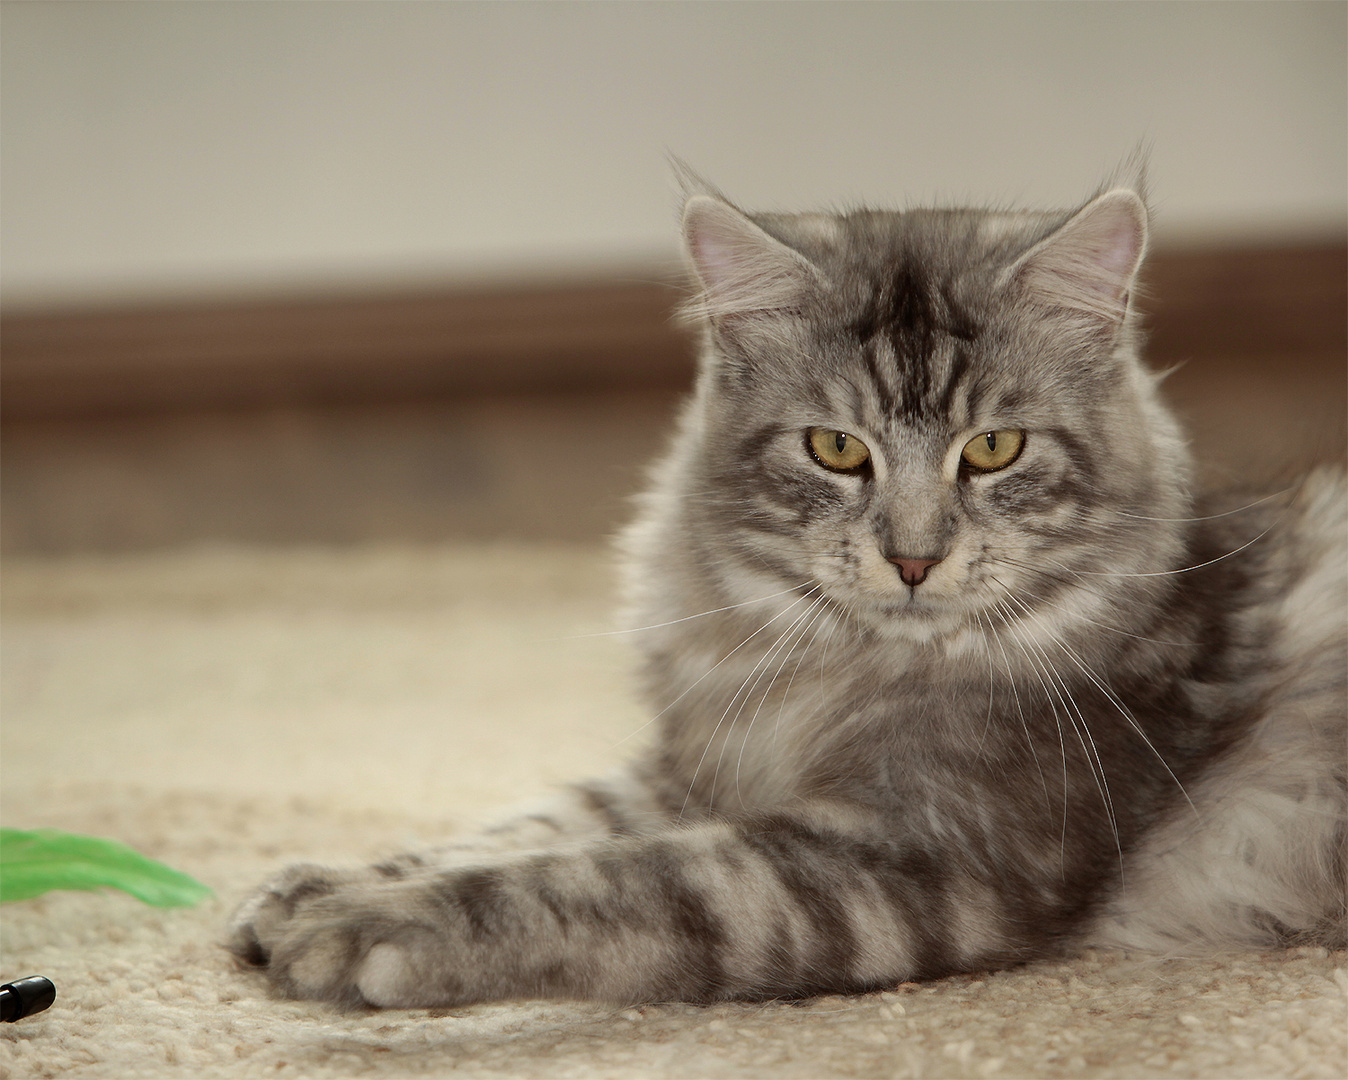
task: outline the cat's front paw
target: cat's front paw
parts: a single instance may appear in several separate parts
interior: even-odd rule
[[[295,865],[278,874],[243,903],[232,920],[226,945],[234,954],[250,964],[265,966],[271,983],[286,996],[329,1001],[352,1006],[419,1007],[450,1004],[462,997],[462,988],[444,974],[447,946],[443,928],[434,928],[421,909],[422,887],[362,871],[339,871],[312,865]]]
[[[303,902],[314,897],[329,895],[347,882],[350,875],[311,864],[297,864],[288,867],[262,885],[240,905],[230,922],[226,947],[243,961],[256,966],[267,966],[271,960],[273,949],[286,924],[296,913]]]

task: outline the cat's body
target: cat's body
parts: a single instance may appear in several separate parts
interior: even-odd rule
[[[1275,498],[1194,502],[1183,441],[1138,358],[1130,294],[1145,245],[1146,214],[1134,193],[1104,193],[1073,214],[997,214],[970,211],[747,216],[710,194],[690,198],[684,220],[706,337],[700,385],[626,543],[631,609],[659,739],[633,769],[451,851],[403,857],[361,872],[292,867],[241,908],[230,944],[292,994],[379,1005],[435,1005],[510,997],[575,996],[627,1000],[762,998],[857,990],[1046,956],[1087,943],[1170,950],[1344,939],[1346,762],[1345,511],[1343,475],[1323,471]]]

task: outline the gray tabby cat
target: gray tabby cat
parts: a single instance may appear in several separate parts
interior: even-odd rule
[[[1314,473],[1291,495],[1213,503],[1191,497],[1186,446],[1141,360],[1132,293],[1147,241],[1147,210],[1134,190],[1111,189],[1072,212],[1011,213],[958,210],[747,215],[713,192],[687,200],[683,234],[701,289],[693,310],[706,336],[699,385],[626,543],[630,594],[659,741],[626,775],[576,788],[567,799],[454,850],[403,856],[359,872],[293,866],[255,894],[236,915],[230,948],[267,971],[280,992],[353,1005],[426,1006],[559,995],[620,1001],[767,999],[868,989],[1046,957],[1085,944],[1161,950],[1346,941],[1345,486],[1339,473]]]

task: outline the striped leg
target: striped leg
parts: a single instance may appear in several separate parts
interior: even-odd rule
[[[278,923],[287,919],[305,899],[374,886],[380,883],[427,876],[454,867],[496,860],[506,853],[545,848],[580,839],[635,834],[667,826],[669,820],[658,808],[648,788],[636,773],[618,773],[609,777],[569,787],[554,798],[517,813],[479,833],[437,848],[399,854],[367,867],[337,868],[313,864],[293,864],[271,878],[243,902],[231,921],[228,947],[243,959],[258,965],[267,963],[269,951],[263,944]]]
[[[716,821],[520,854],[493,862],[321,889],[306,882],[272,896],[252,917],[252,940],[281,992],[353,1005],[416,1007],[527,997],[580,997],[624,1002],[774,997],[865,989],[962,968],[1004,945],[992,938],[989,895],[952,867],[885,839],[874,824],[827,807],[738,821]]]

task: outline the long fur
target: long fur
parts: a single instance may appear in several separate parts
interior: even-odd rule
[[[1140,193],[1111,187],[1074,210],[1017,213],[968,210],[747,215],[705,185],[690,191],[684,226],[704,343],[700,380],[624,542],[629,608],[657,738],[629,769],[449,850],[402,855],[361,871],[294,866],[260,889],[235,916],[230,947],[266,969],[281,992],[348,1004],[441,1005],[510,997],[566,995],[629,1001],[751,999],[852,991],[1053,955],[1089,943],[1168,951],[1345,940],[1346,492],[1342,474],[1324,471],[1277,495],[1193,494],[1185,439],[1142,361],[1135,297],[1148,220]],[[863,463],[839,469],[815,450],[830,439],[869,450]],[[1019,453],[984,471],[964,448],[1000,441]]]

